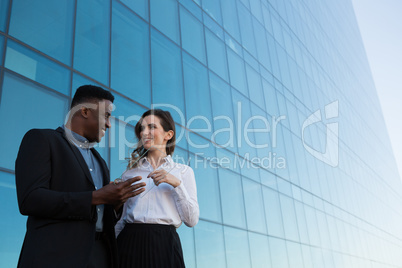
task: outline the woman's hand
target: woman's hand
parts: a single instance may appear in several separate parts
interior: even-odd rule
[[[156,186],[160,186],[158,185],[162,183],[167,183],[174,187],[175,188],[180,185],[181,181],[177,178],[163,169],[159,169],[152,172],[148,175],[148,179],[150,176],[153,180]]]

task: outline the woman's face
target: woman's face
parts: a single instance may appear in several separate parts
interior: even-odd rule
[[[140,137],[144,148],[151,151],[157,149],[161,151],[166,153],[166,145],[169,139],[171,139],[173,135],[173,131],[171,130],[166,132],[163,128],[160,121],[159,117],[153,115],[149,115],[144,117],[142,121],[141,128]]]

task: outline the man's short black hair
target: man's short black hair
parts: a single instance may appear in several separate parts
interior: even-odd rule
[[[72,100],[71,104],[71,108],[81,103],[89,102],[93,100],[108,100],[112,102],[114,101],[114,97],[111,92],[108,91],[98,86],[90,85],[83,85],[78,88]]]

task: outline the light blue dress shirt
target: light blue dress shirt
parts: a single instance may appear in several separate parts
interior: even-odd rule
[[[103,177],[102,170],[100,164],[90,149],[97,143],[91,143],[84,137],[72,131],[71,132],[75,140],[71,139],[70,140],[79,150],[85,161],[87,165],[93,180],[96,190],[103,187]],[[97,214],[96,231],[101,233],[103,230],[103,219],[104,205],[96,205]],[[65,129],[65,126],[62,127]]]

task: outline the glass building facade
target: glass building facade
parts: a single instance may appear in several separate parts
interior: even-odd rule
[[[187,267],[317,267],[402,267],[402,188],[378,99],[350,0],[179,0],[0,0],[0,7],[0,158],[0,267],[15,267],[24,236],[26,217],[20,215],[17,205],[14,172],[14,164],[20,142],[25,132],[32,128],[56,128],[63,124],[71,99],[77,87],[84,84],[95,84],[112,91],[116,97],[113,126],[97,148],[109,165],[112,178],[119,177],[126,167],[126,158],[135,142],[134,126],[141,114],[153,106],[171,111],[177,124],[178,143],[174,159],[189,164],[195,171],[200,209],[200,221],[193,229],[183,226],[178,229],[182,243]]]

